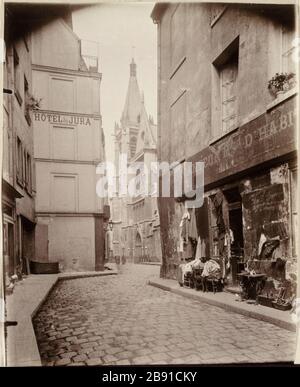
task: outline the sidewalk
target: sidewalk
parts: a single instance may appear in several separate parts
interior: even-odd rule
[[[78,278],[101,276],[113,275],[117,274],[116,270],[107,270],[103,272],[83,272],[35,275],[31,275],[16,284],[13,294],[9,295],[6,299],[7,321],[17,321],[18,325],[7,327],[7,366],[41,366],[41,361],[34,330],[32,323],[32,319],[39,309],[42,304],[58,281],[63,280],[70,280]]]
[[[161,266],[161,262],[139,262],[138,264],[144,265],[148,265]]]
[[[148,284],[179,295],[198,301],[213,305],[225,309],[225,310],[241,314],[245,316],[253,318],[273,324],[290,331],[295,332],[296,330],[296,325],[292,320],[292,314],[288,311],[282,311],[260,305],[253,304],[249,304],[245,301],[236,301],[234,294],[223,291],[217,293],[197,291],[193,289],[185,287],[181,287],[177,281],[170,279],[163,279],[159,278],[155,280],[148,281]]]

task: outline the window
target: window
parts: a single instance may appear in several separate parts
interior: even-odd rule
[[[26,151],[23,146],[22,156],[23,158],[22,164],[23,168],[22,177],[23,175],[23,186],[26,186],[27,178],[27,164],[26,166],[27,162]]]
[[[27,152],[22,143],[21,139],[17,136],[17,181],[20,186],[25,188],[28,193],[31,194],[32,192],[32,187],[33,183],[32,178],[32,159],[31,155]]]
[[[238,124],[238,70],[239,48],[239,38],[236,38],[218,57],[213,63],[212,70],[212,128],[213,130],[212,137],[217,138],[237,128]]]
[[[133,135],[130,139],[130,154],[131,158],[134,157],[136,150],[137,138],[134,136]]]
[[[293,55],[296,48],[294,44],[293,46],[293,41],[295,37],[295,32],[293,26],[283,25],[282,24],[281,35],[281,72],[286,73],[291,73],[289,72],[295,73],[296,71],[295,64],[293,60]]]
[[[25,108],[24,114],[28,124],[31,125],[30,110],[29,101],[30,103],[30,96],[28,82],[25,75],[24,76],[24,91],[25,105],[24,110]]]
[[[25,183],[27,192],[31,194],[32,190],[32,159],[29,153],[27,153],[26,156],[26,176]]]
[[[220,81],[221,109],[221,119],[222,133],[225,133],[237,126],[237,86],[238,64],[234,57],[233,60],[223,66],[220,70]]]
[[[23,148],[22,143],[19,137],[17,139],[17,180],[20,185],[23,186]]]
[[[23,101],[21,95],[21,71],[20,67],[19,58],[17,51],[14,49],[13,53],[14,55],[14,83],[15,95],[21,107]]]
[[[153,224],[151,221],[148,225],[148,231],[147,236],[153,236]]]
[[[3,178],[8,181],[10,181],[11,167],[10,161],[11,153],[11,145],[10,147],[11,141],[11,136],[9,132],[9,116],[6,110],[4,108],[3,113],[3,166],[2,170]]]

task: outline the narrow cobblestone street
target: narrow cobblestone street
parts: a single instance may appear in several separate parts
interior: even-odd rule
[[[122,274],[115,276],[87,278],[64,281],[59,283],[34,319],[34,324],[43,364],[48,366],[77,365],[95,365],[164,364],[191,364],[292,361],[294,357],[295,334],[270,324],[226,311],[220,308],[188,299],[147,285],[147,280],[157,277],[159,273],[159,266],[128,264],[122,267]]]

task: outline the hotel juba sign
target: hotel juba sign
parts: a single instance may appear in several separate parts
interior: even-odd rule
[[[36,122],[46,122],[52,124],[70,125],[73,126],[81,125],[90,126],[91,124],[91,118],[86,116],[74,114],[58,113],[36,111],[33,113],[33,117]]]

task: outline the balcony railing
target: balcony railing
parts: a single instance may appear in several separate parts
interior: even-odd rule
[[[98,56],[99,52],[98,47],[99,46],[98,42],[91,41],[87,40],[81,40],[80,43],[80,50],[81,56],[86,66],[88,71],[98,72]]]

